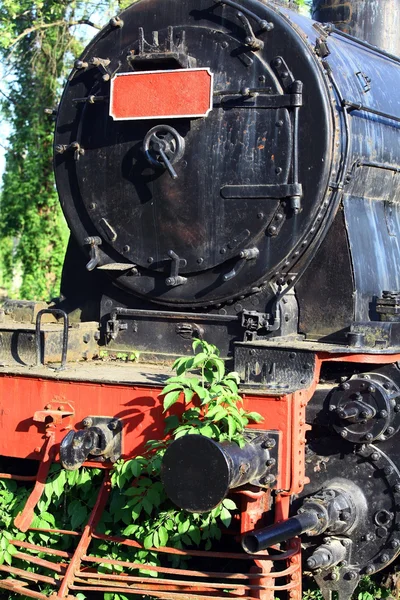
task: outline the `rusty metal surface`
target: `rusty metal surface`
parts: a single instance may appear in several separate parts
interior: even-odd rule
[[[301,546],[296,542],[285,550],[274,554],[262,553],[253,556],[239,552],[211,552],[191,549],[183,550],[168,547],[147,549],[152,552],[190,557],[199,557],[223,561],[220,566],[227,561],[232,572],[201,570],[150,565],[89,555],[91,540],[102,539],[139,549],[143,547],[135,541],[124,538],[107,536],[96,533],[95,528],[106,505],[110,490],[110,476],[106,473],[97,500],[82,534],[64,531],[64,535],[80,535],[79,543],[73,553],[40,546],[17,540],[11,542],[18,550],[15,557],[46,571],[33,574],[13,567],[0,567],[0,571],[19,579],[0,579],[0,588],[25,596],[42,599],[47,597],[35,590],[35,583],[40,582],[52,585],[54,592],[51,597],[55,600],[62,600],[80,591],[90,594],[94,592],[108,592],[131,593],[169,600],[202,600],[205,596],[218,600],[223,600],[229,594],[248,600],[255,598],[270,600],[280,591],[289,591],[292,598],[299,597],[301,587],[299,554]],[[264,502],[252,507],[256,522],[265,510]],[[243,495],[244,502],[241,511],[241,519],[247,512],[247,501],[253,504],[254,498]],[[116,568],[109,573],[97,573],[97,567],[105,564]],[[157,578],[142,573],[143,569],[159,574]],[[58,561],[45,560],[46,555],[57,557]],[[273,566],[276,561],[283,566],[274,571]],[[253,561],[254,567],[249,568],[248,561]],[[31,529],[37,531],[50,532],[45,529]],[[56,573],[55,577],[50,576],[48,571]],[[27,579],[31,587],[21,579]]]

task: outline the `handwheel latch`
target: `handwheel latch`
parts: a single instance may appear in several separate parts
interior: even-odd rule
[[[159,168],[165,167],[173,179],[179,178],[173,166],[173,165],[181,159],[184,153],[184,140],[175,129],[168,125],[158,125],[149,130],[144,139],[143,146],[143,150],[149,163]]]

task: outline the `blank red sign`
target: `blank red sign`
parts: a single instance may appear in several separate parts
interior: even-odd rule
[[[116,75],[111,81],[110,114],[114,120],[125,120],[194,117],[206,117],[212,108],[213,82],[213,76],[208,68],[125,73]]]

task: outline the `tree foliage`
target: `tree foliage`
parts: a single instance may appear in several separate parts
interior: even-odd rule
[[[28,299],[47,299],[57,292],[68,233],[59,205],[53,177],[52,160],[53,121],[44,109],[56,107],[62,81],[72,62],[73,57],[81,51],[82,27],[90,27],[95,32],[103,23],[93,24],[93,12],[105,22],[112,12],[127,5],[127,1],[116,2],[108,0],[2,0],[0,7],[0,53],[7,75],[7,91],[2,96],[2,113],[11,126],[11,134],[7,142],[6,165],[0,202],[0,255],[1,283],[8,291]],[[16,277],[21,285],[16,285]]]
[[[82,48],[83,29],[91,28],[94,34],[111,16],[129,5],[132,0],[1,0],[0,5],[0,57],[6,72],[6,87],[0,98],[2,113],[11,126],[11,136],[1,145],[6,146],[6,166],[0,198],[0,286],[5,287],[9,295],[32,299],[49,299],[52,295],[57,294],[68,233],[59,205],[52,171],[52,143],[54,123],[44,109],[56,107],[65,75]],[[310,0],[294,0],[301,7]]]

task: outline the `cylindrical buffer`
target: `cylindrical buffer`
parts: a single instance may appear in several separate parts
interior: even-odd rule
[[[300,535],[315,528],[319,522],[319,517],[317,513],[312,511],[306,511],[280,523],[258,530],[252,532],[244,536],[241,543],[243,548],[247,553],[252,554],[260,551],[292,538]]]
[[[166,451],[163,459],[161,475],[165,490],[169,498],[178,506],[190,512],[207,512],[216,507],[226,496],[231,489],[256,480],[265,475],[268,469],[267,462],[271,458],[268,450],[263,443],[248,443],[242,449],[235,443],[219,443],[200,435],[187,435],[173,442]]]

